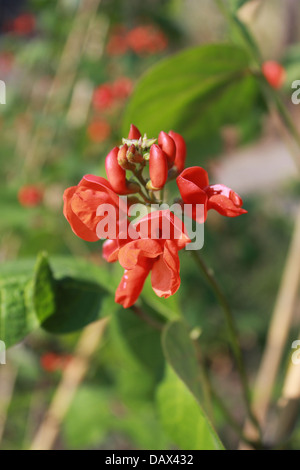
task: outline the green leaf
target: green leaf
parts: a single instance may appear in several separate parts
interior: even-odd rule
[[[199,368],[197,361],[195,349],[188,332],[186,325],[179,320],[168,325],[165,329],[163,336],[163,349],[167,360],[173,369],[168,368],[165,378],[158,390],[158,406],[161,419],[163,425],[176,444],[183,450],[194,450],[198,449],[205,450],[222,450],[223,446],[204,411],[201,406],[201,393],[199,377]]]
[[[34,307],[36,314],[40,323],[42,323],[55,312],[56,305],[55,296],[55,283],[52,271],[50,267],[46,253],[41,253],[38,257],[37,263],[35,269],[35,274],[33,284]]]
[[[111,399],[108,391],[101,390],[99,387],[83,386],[77,392],[71,407],[67,415],[63,425],[64,436],[67,441],[69,447],[73,449],[83,449],[95,445],[99,445],[103,440],[111,429],[111,424],[113,416],[110,408],[110,404]]]
[[[27,281],[23,279],[12,278],[5,281],[3,280],[0,281],[0,340],[4,341],[7,347],[8,347],[22,340],[29,332],[38,327],[38,321],[32,308],[33,301],[32,294],[32,285]]]
[[[167,360],[177,374],[199,401],[202,401],[199,370],[199,366],[197,362],[196,353],[194,345],[190,338],[186,324],[181,321],[177,321],[170,323],[165,327],[162,339],[164,353]]]
[[[222,450],[223,447],[218,437],[211,427],[206,416],[194,397],[185,385],[172,370],[168,368],[165,380],[161,384],[157,392],[158,410],[162,424],[165,430],[178,446],[183,450]]]
[[[138,363],[157,379],[161,379],[163,374],[164,364],[164,358],[161,345],[160,333],[152,327],[136,316],[134,312],[130,310],[119,309],[114,316],[113,321],[117,330],[120,342],[122,342],[123,346],[134,358]],[[155,313],[151,312],[153,317]]]
[[[242,6],[248,2],[250,1],[248,0],[229,0],[230,7],[233,12],[237,12]]]
[[[56,282],[56,306],[54,314],[49,317],[46,321],[42,323],[43,328],[52,333],[64,334],[74,332],[103,317],[114,312],[117,308],[113,298],[102,286],[94,282],[89,282],[67,277]]]
[[[137,125],[142,132],[147,132],[149,137],[156,136],[159,131],[172,129],[183,134],[187,141],[189,150],[197,150],[196,157],[206,156],[220,151],[222,147],[221,127],[226,124],[239,124],[242,118],[247,118],[257,100],[259,92],[258,86],[249,69],[249,58],[245,50],[233,45],[211,44],[195,48],[188,49],[162,61],[147,72],[138,84],[125,113],[123,125],[123,135],[127,134],[131,122]]]
[[[3,264],[0,269],[0,339],[5,342],[8,347],[22,340],[27,334],[41,326],[50,332],[59,333],[68,333],[77,330],[98,319],[111,313],[117,308],[112,295],[114,291],[114,283],[108,271],[83,260],[65,257],[61,258],[54,258],[49,265],[46,253],[42,253],[38,258],[37,263],[33,260],[21,260]]]

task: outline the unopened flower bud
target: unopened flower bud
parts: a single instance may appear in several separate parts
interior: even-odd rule
[[[118,162],[121,167],[124,168],[124,164],[125,166],[127,162],[127,156],[126,156],[128,148],[129,147],[125,144],[121,147],[120,148],[118,154]]]
[[[161,131],[158,138],[158,144],[160,147],[164,152],[165,153],[167,158],[168,168],[172,168],[173,165],[175,160],[176,150],[176,146],[174,141],[171,136],[166,133],[163,131]]]
[[[128,139],[133,140],[139,140],[141,136],[141,134],[138,128],[132,124],[130,126],[129,136],[128,134]]]
[[[184,138],[179,134],[173,131],[170,131],[169,134],[175,143],[176,149],[175,159],[174,164],[176,166],[178,173],[182,172],[185,166],[186,154],[187,153],[186,148],[186,144]]]
[[[105,162],[105,166],[108,180],[112,187],[115,192],[121,195],[131,194],[139,191],[140,188],[138,184],[134,183],[131,183],[126,180],[126,171],[119,165],[118,158],[119,148],[115,146],[107,156]]]
[[[166,155],[163,151],[158,145],[155,144],[151,146],[150,153],[149,165],[150,183],[149,181],[146,188],[154,190],[160,189],[164,186],[167,180],[168,174],[168,167]]]
[[[143,163],[144,160],[142,156],[139,152],[138,153],[134,144],[132,144],[129,148],[127,154],[127,159],[129,162],[136,163]]]

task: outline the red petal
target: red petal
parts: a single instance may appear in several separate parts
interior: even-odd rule
[[[158,144],[159,146],[163,151],[166,155],[169,169],[170,167],[171,169],[173,165],[175,160],[176,150],[176,146],[174,141],[171,136],[170,136],[166,133],[163,131],[161,131],[158,138]]]
[[[241,207],[237,207],[232,200],[225,196],[221,195],[215,195],[211,197],[210,196],[208,203],[208,209],[213,209],[217,211],[219,213],[224,216],[231,217],[236,217],[243,214],[247,213],[247,211]]]
[[[156,294],[160,297],[166,298],[174,294],[179,289],[180,285],[180,274],[179,276],[180,266],[177,247],[174,243],[170,241],[166,241],[163,255],[160,256],[159,260],[154,263],[152,270],[151,280],[153,289]]]
[[[82,187],[78,187],[72,199],[71,203],[71,207],[74,213],[88,229],[95,233],[97,225],[102,218],[96,215],[97,209],[100,205],[105,203],[110,204],[111,202],[110,196],[106,193],[102,192],[98,192],[93,190]]]
[[[91,230],[85,225],[73,211],[71,206],[75,191],[77,190],[77,186],[66,189],[64,195],[64,214],[66,218],[70,224],[73,231],[76,235],[84,240],[91,242],[97,241],[99,240],[95,232]]]
[[[150,147],[149,171],[150,177],[153,188],[159,189],[163,188],[166,183],[168,176],[168,166],[167,157],[163,150],[157,145],[155,144]]]
[[[174,165],[175,165],[180,174],[183,170],[185,166],[186,154],[187,153],[185,140],[184,139],[181,135],[173,131],[170,131],[169,134],[171,136],[175,143],[176,148],[176,152]]]
[[[145,263],[136,265],[134,269],[130,270],[125,270],[124,274],[116,292],[115,299],[116,303],[122,304],[125,309],[133,305],[137,300],[143,288],[144,283],[147,277],[152,266],[153,261],[148,259]]]
[[[179,250],[180,249],[184,248],[186,244],[190,242],[187,232],[182,221],[168,210],[162,210],[149,213],[149,214],[141,219],[136,225],[136,229],[142,239],[149,238],[159,240],[162,242],[165,240],[170,239],[174,241]]]
[[[104,259],[108,262],[114,262],[118,260],[118,254],[119,246],[117,240],[106,240],[103,245],[102,250],[102,255]]]
[[[184,203],[205,204],[207,197],[204,188],[208,186],[209,182],[207,172],[203,168],[199,167],[191,167],[182,171],[182,173],[177,177],[176,181],[181,195]]]
[[[243,202],[240,196],[230,188],[224,185],[217,184],[206,187],[206,192],[209,198],[208,203],[208,209],[214,209],[222,215],[229,217],[235,217],[248,212],[244,209],[242,209]]]
[[[119,261],[122,267],[126,269],[132,269],[140,262],[141,258],[156,258],[164,251],[161,245],[158,241],[149,239],[140,239],[128,243],[123,247],[119,250]]]

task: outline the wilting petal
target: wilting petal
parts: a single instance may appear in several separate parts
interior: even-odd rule
[[[122,304],[125,309],[133,305],[137,300],[143,288],[144,283],[148,275],[153,263],[153,260],[146,259],[143,263],[137,265],[131,270],[125,270],[124,274],[116,292],[115,299],[116,303]]]
[[[163,255],[160,256],[159,260],[155,261],[152,270],[151,280],[153,289],[156,294],[160,297],[166,298],[174,294],[179,289],[180,285],[180,274],[179,276],[180,266],[178,254],[178,250],[175,243],[171,241],[166,241]]]
[[[63,198],[64,198],[64,214],[70,225],[73,231],[76,235],[84,240],[91,242],[97,241],[99,240],[95,232],[85,225],[80,219],[73,211],[71,205],[74,194],[77,189],[77,185],[69,188],[65,190]]]
[[[121,248],[119,252],[119,261],[122,267],[126,269],[133,269],[140,260],[142,258],[156,258],[163,252],[163,248],[159,242],[155,240],[147,239],[139,239],[128,243]]]

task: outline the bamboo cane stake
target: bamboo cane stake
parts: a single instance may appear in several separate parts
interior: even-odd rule
[[[265,348],[254,388],[253,403],[253,410],[262,428],[264,428],[276,378],[288,336],[293,317],[295,303],[298,293],[298,288],[300,276],[300,210],[297,216],[294,231],[283,274],[281,283],[271,321]],[[247,422],[245,428],[245,433],[249,439],[254,440],[258,438],[256,430]],[[241,448],[246,448],[242,445]]]
[[[87,372],[91,358],[98,348],[109,320],[105,318],[86,327],[81,336],[76,349],[74,357],[67,366],[64,372],[60,383],[56,391],[49,408],[30,446],[30,450],[52,450],[60,430],[60,427],[70,407],[75,395]]]

